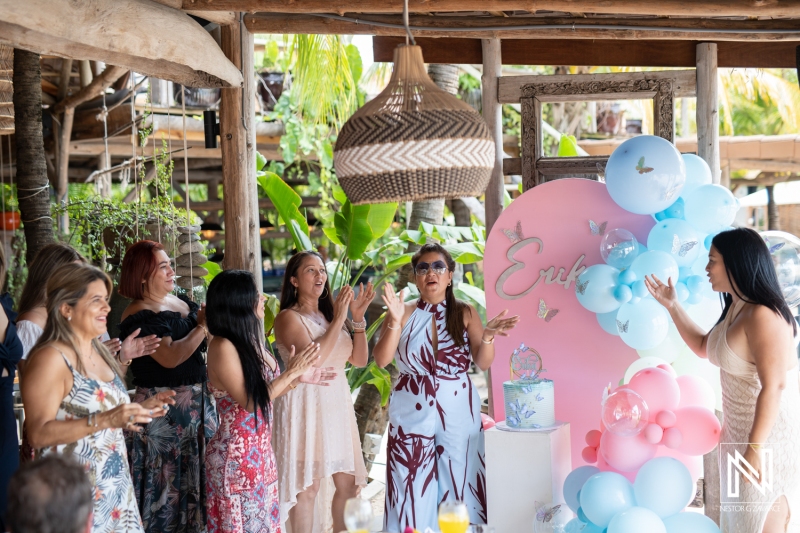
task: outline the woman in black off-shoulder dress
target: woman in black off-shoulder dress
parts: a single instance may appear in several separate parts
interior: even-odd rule
[[[155,354],[133,360],[131,364],[136,390],[133,402],[140,402],[162,390],[176,390],[176,403],[165,417],[155,419],[140,433],[129,433],[126,438],[134,488],[146,532],[190,533],[206,531],[206,483],[204,460],[206,444],[216,431],[217,419],[213,398],[208,391],[205,359],[206,343],[205,313],[201,307],[184,296],[177,297],[171,294],[174,289],[174,275],[169,258],[161,245],[151,241],[140,241],[129,249],[123,261],[119,293],[134,300],[125,310],[119,332],[123,338],[140,327],[140,336],[155,334],[163,339]]]

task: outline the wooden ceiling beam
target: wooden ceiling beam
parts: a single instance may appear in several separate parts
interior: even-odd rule
[[[646,40],[756,41],[800,41],[800,20],[722,20],[693,18],[671,19],[649,19],[550,17],[506,17],[416,16],[410,18],[409,25],[431,29],[413,30],[414,36],[443,38],[562,39]],[[258,13],[245,16],[245,24],[252,33],[267,33],[358,34],[405,37],[401,16],[388,16],[347,14],[349,18],[359,19],[357,23],[311,15]],[[370,22],[396,25],[392,27],[371,25]],[[607,26],[620,26],[626,29],[607,29]],[[460,28],[459,32],[447,31],[448,28]],[[534,26],[535,29],[523,28],[519,26]],[[680,27],[681,31],[669,30]],[[772,30],[768,33],[755,33],[765,31]]]
[[[800,16],[800,3],[790,0],[663,0],[648,2],[625,0],[409,0],[409,11],[418,13],[487,11],[547,11],[631,15],[682,16],[710,17],[731,16],[760,17],[785,17]],[[183,0],[183,9],[219,10],[251,12],[296,13],[343,13],[350,12],[373,13],[402,13],[404,0]]]
[[[144,74],[194,87],[237,87],[242,85],[242,74],[224,55],[212,36],[184,12],[147,0],[94,0],[90,2],[72,2],[68,0],[0,0],[0,42],[39,53],[69,58],[96,60],[126,68]]]
[[[636,41],[606,40],[599,43],[595,40],[548,39],[544,40],[505,40],[501,42],[503,65],[552,65],[642,67],[672,67],[695,68],[697,41],[640,40]],[[722,68],[795,68],[795,42],[718,42],[718,66]],[[481,44],[479,39],[431,38],[417,38],[417,44],[421,46],[426,63],[455,63],[480,64],[482,59]],[[394,47],[406,41],[400,37],[373,37],[373,59],[378,62],[392,62]]]

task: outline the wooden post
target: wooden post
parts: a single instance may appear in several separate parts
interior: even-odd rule
[[[711,169],[713,183],[720,184],[719,127],[717,61],[717,43],[699,43],[696,49],[697,100],[696,115],[698,146],[698,155],[706,161]]]
[[[220,105],[220,132],[223,174],[225,225],[225,249],[224,268],[250,270],[254,275],[258,290],[262,290],[262,272],[256,173],[255,166],[255,125],[254,42],[253,35],[240,23],[222,27],[222,49],[229,60],[244,73],[244,83],[242,88],[222,88]]]
[[[483,116],[495,141],[496,154],[491,179],[485,193],[486,223],[487,236],[503,209],[504,187],[504,178],[502,168],[503,157],[502,122],[502,107],[498,99],[498,78],[502,75],[501,44],[500,39],[482,39],[483,66],[482,87],[482,104]]]

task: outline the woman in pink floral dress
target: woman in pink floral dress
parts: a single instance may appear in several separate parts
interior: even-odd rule
[[[209,287],[206,313],[209,332],[214,337],[209,346],[208,359],[209,388],[216,400],[220,427],[209,443],[205,458],[208,501],[208,533],[277,533],[281,531],[275,456],[271,444],[271,400],[294,388],[299,382],[324,385],[336,375],[328,370],[311,366],[318,358],[319,344],[312,343],[294,356],[294,347],[285,372],[281,375],[276,360],[263,346],[261,324],[264,318],[264,297],[258,294],[251,272],[243,271],[225,271],[215,277]]]

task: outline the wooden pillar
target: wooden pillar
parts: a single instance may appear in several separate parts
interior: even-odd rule
[[[696,48],[697,103],[696,108],[696,116],[698,147],[698,155],[706,161],[711,169],[713,183],[720,183],[719,126],[719,112],[717,66],[717,43],[699,43]]]
[[[222,49],[225,54],[244,74],[243,88],[225,88],[221,89],[220,114],[220,132],[223,174],[225,225],[225,247],[224,268],[250,270],[254,275],[258,289],[262,291],[262,273],[257,186],[255,164],[255,117],[254,48],[253,35],[240,23],[222,27]]]
[[[495,141],[496,154],[491,179],[485,193],[486,225],[487,236],[503,209],[504,187],[504,178],[502,168],[503,156],[502,107],[498,100],[498,78],[502,75],[501,40],[493,37],[492,39],[482,39],[483,66],[482,87],[482,104],[483,116]]]

